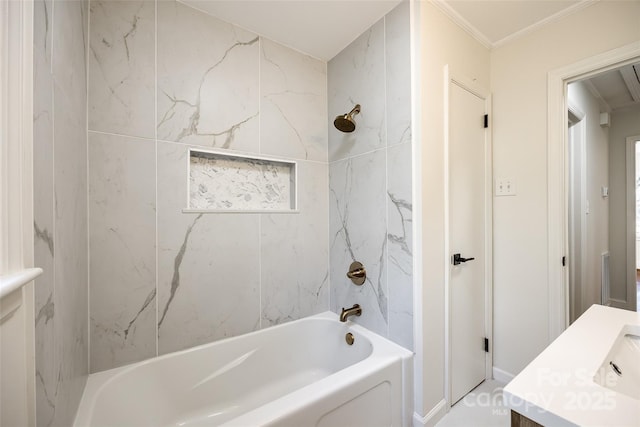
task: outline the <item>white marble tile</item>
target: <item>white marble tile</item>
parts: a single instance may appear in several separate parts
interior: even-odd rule
[[[157,101],[157,130],[159,139],[164,140],[253,152],[258,152],[259,66],[258,36],[177,2],[161,0],[158,4],[157,53],[158,78]]]
[[[89,132],[89,198],[90,280],[91,372],[97,372],[152,357],[156,355],[156,312],[155,189],[155,141],[125,137]]]
[[[84,111],[84,115],[73,118],[78,121],[82,121],[86,132],[86,112],[87,104],[86,100],[87,84],[86,57],[88,36],[86,32],[88,19],[87,14],[88,0],[54,0],[53,15],[52,22],[55,26],[52,36],[52,69],[55,82],[61,95],[67,98],[66,102],[73,111]]]
[[[187,198],[187,175],[188,145],[158,142],[157,157],[158,195],[158,346],[160,355],[166,353],[259,329],[259,216],[251,214],[182,214]]]
[[[386,76],[386,112],[387,134],[387,145],[392,145],[411,141],[411,69],[410,46],[410,4],[404,1],[385,16],[385,54]]]
[[[150,138],[155,137],[155,2],[148,0],[106,1],[99,0],[91,2],[90,13],[91,25],[89,67],[89,129],[94,130]]]
[[[299,214],[262,214],[261,233],[261,251],[262,327],[266,327],[329,310],[328,256],[328,172],[326,164],[302,161],[297,164],[299,168],[298,183],[300,187]]]
[[[412,198],[411,143],[405,143],[387,148],[387,199],[388,225],[387,234],[389,306],[389,336],[392,340],[409,349],[413,349],[413,279]]]
[[[54,425],[71,425],[88,373],[88,332],[87,327],[88,303],[88,256],[87,221],[87,168],[86,109],[78,109],[76,102],[77,98],[85,98],[84,91],[68,96],[75,91],[69,88],[63,89],[56,84],[54,90],[54,115],[55,119],[54,134],[55,145],[54,150],[55,166],[54,171],[55,193],[55,291],[53,300],[55,307],[55,320],[54,325],[56,365],[58,369],[57,399],[55,413]],[[64,4],[79,4],[76,2],[63,2]],[[61,8],[56,3],[56,10]]]
[[[55,310],[54,335],[54,361],[56,372],[56,399],[53,425],[71,425],[88,375],[88,293],[87,177],[86,62],[87,43],[88,1],[55,1],[53,9],[52,52],[52,66],[54,82],[54,172],[55,264],[54,271],[55,288],[53,299]]]
[[[330,247],[331,309],[337,312],[358,302],[363,309],[362,316],[354,320],[384,337],[388,335],[388,302],[386,254],[387,255],[385,150],[378,150],[372,153],[330,164]],[[367,281],[361,286],[356,286],[346,276],[351,261],[359,261],[365,266],[367,273]]]
[[[193,209],[242,210],[291,210],[295,208],[295,164],[245,158],[232,157],[209,153],[191,153],[189,174],[190,184],[189,207]]]
[[[329,131],[329,160],[333,161],[368,152],[386,146],[385,108],[384,21],[380,20],[335,57],[328,64],[328,91]],[[349,112],[356,104],[361,104],[361,113],[355,116],[356,128],[353,133],[342,133],[333,126],[333,121],[336,116]]]
[[[48,71],[51,72],[52,37],[52,32],[53,0],[38,0],[34,2],[34,39],[33,41],[35,53],[39,58],[34,57],[34,60],[42,59],[48,66]]]
[[[310,160],[327,161],[327,122],[327,82],[326,63],[310,57],[261,37],[260,88],[261,102],[260,111],[261,153]]]
[[[53,166],[53,79],[51,73],[51,30],[49,24],[52,18],[51,12],[52,4],[50,0],[34,2],[34,98],[33,157],[34,173],[33,180],[34,199],[34,265],[43,269],[43,274],[36,279],[34,288],[35,298],[35,338],[36,392],[36,415],[39,425],[50,425],[53,420],[55,410],[57,375],[54,358],[54,319],[55,309],[53,300],[54,288],[54,264],[55,246],[54,241]]]

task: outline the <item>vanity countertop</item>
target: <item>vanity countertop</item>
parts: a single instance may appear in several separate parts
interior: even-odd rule
[[[542,425],[551,427],[572,426],[640,426],[640,401],[597,384],[593,380],[616,339],[625,325],[640,325],[640,313],[597,305],[593,305],[554,341],[505,387],[503,391],[504,405]]]

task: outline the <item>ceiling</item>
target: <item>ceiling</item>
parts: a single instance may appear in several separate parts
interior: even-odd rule
[[[179,0],[184,3],[211,14],[224,21],[234,24],[317,58],[326,61],[331,59],[398,4],[402,0]]]
[[[327,62],[392,9],[403,0],[178,0],[212,15]],[[431,0],[432,3],[488,48],[496,47],[545,24],[593,4],[599,0]]]
[[[585,83],[594,96],[599,100],[601,111],[611,112],[612,111],[636,107],[640,105],[640,63],[632,64],[610,71],[600,74],[586,80]]]
[[[331,59],[371,26],[403,0],[178,0],[212,15],[327,62]],[[432,0],[432,4],[436,6],[487,48],[495,48],[553,21],[596,3],[599,0]],[[596,76],[585,81],[591,92],[599,99],[602,111],[611,111],[640,105],[640,62]]]

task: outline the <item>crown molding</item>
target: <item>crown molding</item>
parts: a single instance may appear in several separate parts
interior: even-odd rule
[[[488,49],[492,49],[493,45],[491,41],[474,26],[455,10],[444,0],[432,0],[431,3],[476,40]]]
[[[490,50],[504,45],[518,38],[535,31],[548,24],[573,14],[594,4],[601,0],[584,0],[574,5],[560,11],[503,38],[495,42],[493,42],[448,4],[448,0],[432,0],[431,3],[481,44]]]

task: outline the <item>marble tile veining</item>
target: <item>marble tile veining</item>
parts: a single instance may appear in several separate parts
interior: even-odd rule
[[[91,23],[89,69],[89,129],[105,132],[152,138],[155,134],[155,1],[146,0],[109,1],[91,1],[90,12]]]
[[[379,208],[385,205],[386,186],[385,151],[379,150],[372,153],[342,161],[331,163],[330,168],[330,248],[331,288],[331,308],[337,312],[343,307],[349,307],[358,302],[363,308],[363,313],[357,322],[384,336],[388,335],[388,308],[387,267],[386,263],[387,245],[386,211]],[[367,279],[364,285],[356,286],[345,276],[351,261],[361,261],[367,270]]]
[[[328,63],[328,106],[330,122],[329,133],[329,161],[335,161],[381,148],[386,145],[385,110],[385,71],[384,38],[384,20],[380,20],[342,51]],[[361,112],[354,117],[357,124],[356,131],[351,133],[343,133],[334,128],[332,124],[335,116],[349,112],[357,104],[361,104]]]
[[[387,228],[388,248],[389,318],[389,338],[408,349],[413,349],[413,282],[412,197],[412,183],[411,168],[406,166],[411,165],[411,143],[406,143],[387,148],[387,212],[388,224]]]
[[[158,2],[158,53],[157,126],[158,138],[162,140],[253,152],[258,152],[259,66],[258,36],[177,2],[171,1]]]
[[[54,334],[55,306],[53,298],[54,292],[54,266],[55,262],[53,177],[54,173],[53,154],[53,79],[51,72],[51,29],[49,23],[52,18],[52,0],[34,2],[34,105],[33,141],[34,193],[33,201],[34,221],[34,265],[43,268],[43,274],[36,279],[34,288],[35,298],[35,321],[36,417],[40,426],[51,425],[55,414],[57,383],[57,373],[54,356],[55,338]]]
[[[53,223],[52,229],[44,222],[35,221],[42,237],[47,229],[53,239],[53,292],[38,309],[39,322],[48,326],[53,321],[51,341],[37,335],[36,340],[41,340],[35,351],[48,351],[53,360],[48,367],[36,366],[39,384],[44,384],[45,411],[36,410],[45,417],[37,421],[39,425],[71,425],[85,384],[88,372],[88,330],[87,323],[88,303],[87,168],[87,77],[86,68],[88,32],[88,1],[54,1],[47,10],[51,19],[38,20],[51,32],[51,49],[45,48],[45,55],[50,55],[52,86],[53,154],[50,160],[53,165],[52,176],[34,177],[34,182],[39,182],[35,194],[47,193],[45,197],[53,197],[51,212]],[[36,334],[46,331],[36,328]],[[54,318],[46,322],[52,312]],[[41,398],[37,404],[44,404]]]
[[[296,214],[270,214],[261,215],[261,245],[262,327],[266,327],[318,313],[328,309],[329,288],[328,267],[328,246],[327,242],[328,230],[328,178],[326,165],[320,163],[300,161],[298,165],[299,171],[298,177],[301,188],[299,206],[300,212]]]
[[[158,181],[158,352],[163,354],[258,329],[260,321],[259,268],[259,215],[229,214],[186,214],[182,212],[187,195],[186,183],[187,175],[188,146],[181,144],[158,142],[157,155]]]
[[[91,362],[91,370],[95,372],[156,356],[156,313],[155,298],[156,294],[155,233],[155,142],[147,140],[90,132],[89,137],[89,189],[91,274],[90,278]]]
[[[247,158],[232,157],[207,153],[192,152],[190,159],[190,187],[189,208],[194,209],[240,210],[291,210],[295,208],[295,164]]]
[[[328,94],[330,117],[350,110],[356,102],[362,105],[361,113],[355,116],[356,130],[348,135],[329,127],[330,187],[330,238],[331,310],[339,312],[341,308],[357,303],[364,307],[362,317],[354,320],[409,349],[413,349],[413,318],[412,189],[411,114],[409,5],[404,1],[328,63]],[[352,260],[361,261],[367,270],[367,281],[359,289],[344,277]]]
[[[89,107],[91,129],[129,136],[91,135],[91,200],[91,226],[91,281],[101,290],[92,295],[92,370],[104,369],[154,355],[156,341],[159,355],[324,311],[360,303],[365,311],[357,322],[411,349],[412,343],[412,306],[410,96],[408,72],[408,7],[401,5],[365,32],[328,65],[173,0],[159,1],[102,2],[92,1],[91,16]],[[268,169],[254,163],[241,189],[229,190],[231,168],[197,158],[189,171],[189,149],[206,146],[251,155],[265,154],[297,160],[298,188],[294,192],[289,175],[271,164]],[[78,58],[58,62],[68,54],[64,46],[53,66],[61,95],[71,97],[69,111],[80,105],[74,96],[83,81]],[[183,208],[226,207],[237,210],[251,205],[260,194],[262,208],[291,209],[293,193],[298,192],[297,214],[183,214]],[[72,394],[70,368],[59,363],[86,344],[80,340],[57,347],[49,376],[62,378],[57,393]],[[354,134],[342,134],[331,126],[332,117],[350,110],[356,102],[362,105]],[[66,223],[52,234],[58,278],[67,277],[68,266],[58,259],[59,249],[69,247]],[[69,324],[70,314],[58,318],[59,298],[41,295],[42,322],[53,308],[56,329]],[[344,276],[352,260],[364,262],[369,274],[365,285],[357,288]],[[47,218],[43,216],[36,229],[42,256],[47,252]],[[68,27],[57,35],[77,47],[87,39],[75,37]],[[59,422],[74,408],[71,404],[56,409]],[[61,200],[70,198],[66,192],[80,190],[77,186],[59,190]],[[69,114],[68,129],[83,123]],[[70,297],[63,309],[80,302]],[[144,228],[156,216],[155,229]],[[156,136],[158,141],[131,138]],[[152,188],[157,178],[157,201]],[[149,47],[157,45],[157,59]],[[154,9],[157,23],[154,41]]]
[[[265,38],[261,38],[260,75],[260,97],[261,153],[310,160],[327,161],[327,118],[326,63],[280,45]]]
[[[88,287],[87,214],[87,185],[86,122],[79,122],[78,117],[83,114],[81,110],[74,110],[73,103],[67,103],[71,98],[65,97],[63,89],[55,84],[54,91],[55,129],[54,133],[55,145],[54,158],[59,160],[54,163],[55,231],[54,235],[56,252],[54,270],[55,291],[53,301],[55,309],[54,334],[55,338],[54,353],[55,363],[58,367],[57,376],[58,400],[56,404],[54,425],[67,425],[71,423],[84,386],[88,372],[87,291]]]
[[[410,29],[409,2],[403,2],[385,16],[385,31],[386,103],[387,145],[391,146],[397,144],[411,142],[411,70],[410,47]]]

